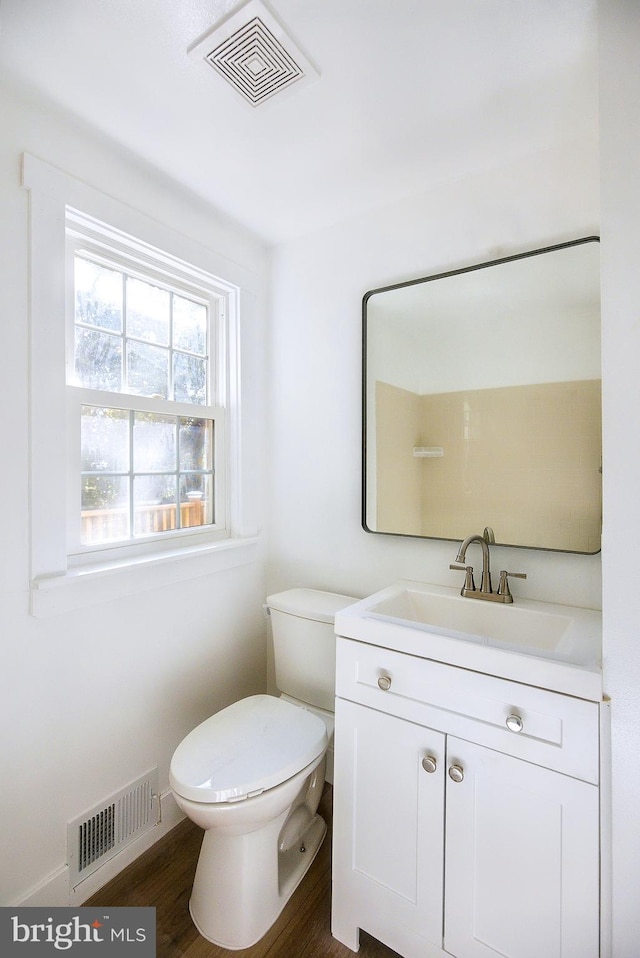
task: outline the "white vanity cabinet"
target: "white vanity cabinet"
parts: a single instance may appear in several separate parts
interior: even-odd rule
[[[334,794],[333,935],[355,951],[362,928],[407,958],[596,958],[599,954],[599,704],[360,642],[338,637]]]

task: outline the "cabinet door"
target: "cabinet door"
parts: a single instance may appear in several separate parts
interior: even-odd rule
[[[334,844],[333,935],[353,948],[357,948],[360,927],[406,956],[433,954],[424,940],[442,946],[442,906],[444,766],[444,735],[356,704],[338,699],[336,703],[336,730],[334,786]]]
[[[599,889],[598,792],[597,787],[450,736],[447,741],[447,772],[456,765],[464,772],[462,782],[446,778],[445,950],[460,958],[597,958],[599,951]]]

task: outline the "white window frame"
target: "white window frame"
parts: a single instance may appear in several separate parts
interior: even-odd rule
[[[226,410],[229,404],[229,386],[227,317],[230,311],[230,292],[212,277],[154,249],[141,249],[138,242],[78,211],[66,209],[66,318],[66,349],[68,472],[67,538],[70,567],[80,567],[97,553],[105,559],[142,555],[167,548],[168,542],[228,539],[230,533],[230,512],[227,493],[227,473]],[[214,459],[213,496],[215,507],[215,523],[198,527],[165,532],[142,539],[129,539],[124,542],[83,546],[80,542],[80,486],[79,479],[80,445],[79,424],[82,404],[167,414],[177,416],[199,416],[214,423]],[[74,332],[75,322],[74,295],[74,258],[83,253],[104,265],[158,284],[182,295],[204,302],[209,309],[208,390],[208,404],[194,405],[118,392],[85,388],[75,384]]]
[[[234,273],[233,265],[177,232],[27,154],[23,155],[23,185],[29,190],[30,242],[30,425],[31,613],[39,618],[254,561],[257,556],[257,533],[245,502],[240,405],[240,310],[244,286],[218,278],[222,272]],[[67,229],[80,230],[84,242],[109,248],[116,257],[119,243],[129,258],[139,256],[162,272],[173,271],[190,287],[209,288],[220,304],[224,324],[220,351],[216,357],[219,391],[212,404],[224,444],[220,491],[226,503],[222,526],[208,526],[137,542],[91,551],[75,550],[69,538],[69,522],[75,496],[70,492],[73,457],[79,453],[79,404],[99,396],[98,405],[122,405],[122,396],[67,385],[66,371],[71,360],[69,328],[72,312],[67,295],[70,265],[67,244]],[[135,397],[145,409],[153,406],[153,400]],[[246,272],[235,266],[237,279],[246,279]]]

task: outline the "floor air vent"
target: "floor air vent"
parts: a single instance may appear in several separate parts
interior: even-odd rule
[[[67,826],[67,861],[70,871],[70,880],[73,888],[130,843],[159,822],[160,805],[158,791],[158,769],[155,768],[102,803],[71,822]]]

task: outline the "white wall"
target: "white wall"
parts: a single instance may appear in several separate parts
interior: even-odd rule
[[[636,554],[640,539],[639,446],[640,391],[638,385],[640,366],[640,213],[640,125],[637,118],[640,99],[640,7],[635,0],[602,0],[600,7],[600,105],[601,123],[604,471],[603,598],[606,691],[611,696],[613,769],[613,958],[637,958],[640,951],[640,911],[638,907],[640,882],[640,640],[640,599]]]
[[[278,248],[273,252],[270,426],[269,450],[271,467],[269,589],[307,585],[364,596],[402,576],[457,586],[460,576],[448,569],[455,556],[454,544],[365,534],[360,527],[361,298],[371,288],[599,232],[597,144],[594,137],[567,144],[562,152],[543,154],[457,182]],[[519,595],[600,608],[600,557],[573,556],[516,549],[495,549],[494,567],[528,573],[528,580],[517,583]]]
[[[28,412],[27,222],[28,194],[20,185],[20,154],[26,150],[154,218],[225,257],[231,266],[249,273],[259,307],[243,339],[243,371],[245,411],[257,440],[247,451],[251,475],[261,476],[264,464],[259,439],[264,430],[264,295],[267,262],[264,248],[250,236],[127,155],[115,151],[95,135],[6,87],[0,94],[2,133],[0,140],[0,284],[3,302],[0,383],[4,413],[0,501],[4,504],[0,535],[0,723],[2,730],[0,904],[14,904],[35,894],[30,903],[64,904],[66,823],[155,765],[159,765],[161,789],[167,789],[170,754],[187,731],[213,711],[265,686],[264,562],[262,556],[250,564],[51,618],[36,619],[29,615]],[[262,504],[254,504],[261,522]]]

